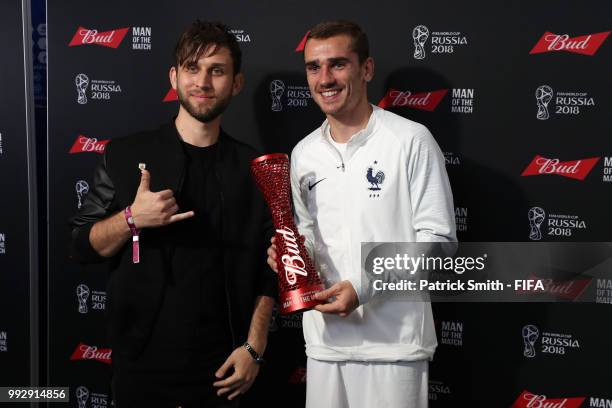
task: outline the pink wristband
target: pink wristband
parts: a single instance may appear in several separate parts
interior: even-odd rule
[[[139,252],[139,234],[140,230],[136,227],[133,218],[130,206],[127,206],[124,211],[124,215],[127,223],[130,229],[132,236],[132,253],[133,251],[132,257],[133,263],[139,263],[140,259]]]

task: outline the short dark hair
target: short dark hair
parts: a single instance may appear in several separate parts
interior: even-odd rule
[[[350,37],[352,41],[352,51],[356,52],[360,63],[362,63],[370,56],[369,51],[369,44],[367,36],[360,26],[353,22],[344,20],[334,20],[319,23],[311,29],[307,36],[307,40],[312,39],[325,39],[341,35],[346,35]]]
[[[181,35],[175,47],[175,63],[177,68],[181,66],[188,61],[197,61],[211,45],[217,48],[225,47],[229,49],[233,61],[234,75],[240,72],[242,55],[240,47],[236,38],[229,30],[227,26],[219,22],[203,22],[198,19],[189,26]]]

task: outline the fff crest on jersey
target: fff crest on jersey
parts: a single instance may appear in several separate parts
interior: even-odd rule
[[[367,167],[366,174],[367,187],[370,192],[369,197],[374,198],[379,197],[379,193],[382,189],[383,184],[385,180],[385,174],[383,170],[379,169],[377,160],[374,160],[373,164]]]

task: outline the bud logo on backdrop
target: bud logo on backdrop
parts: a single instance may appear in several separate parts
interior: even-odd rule
[[[426,92],[414,93],[411,91],[401,91],[393,89],[389,89],[385,95],[377,105],[382,108],[401,107],[405,107],[423,110],[433,112],[447,93],[449,89],[444,89]]]
[[[536,155],[530,164],[525,169],[520,176],[532,176],[554,174],[561,176],[583,181],[598,161],[599,161],[600,157],[589,158],[562,162],[557,158],[551,159],[538,155]]]
[[[77,196],[77,209],[80,209],[85,196],[88,194],[89,190],[89,185],[86,181],[82,180],[78,180],[75,185],[75,189]]]
[[[428,393],[428,399],[431,400],[437,401],[441,395],[450,395],[451,391],[449,386],[440,381],[429,380],[428,387],[429,392]]]
[[[604,42],[610,33],[610,31],[579,36],[571,37],[567,34],[560,35],[549,32],[545,32],[529,53],[533,54],[562,51],[586,55],[593,56]]]
[[[241,43],[250,43],[251,41],[251,37],[249,33],[242,29],[230,29],[229,32],[233,34],[238,42]]]
[[[89,98],[93,100],[110,100],[112,96],[122,93],[121,85],[120,85],[113,80],[98,80],[96,79],[92,80],[85,74],[81,73],[76,75],[75,80],[75,84],[77,92],[77,103],[83,105],[89,102],[87,91],[89,87]]]
[[[528,210],[529,232],[529,239],[533,241],[541,240],[544,234],[551,237],[571,237],[578,231],[587,229],[587,225],[586,221],[577,215],[557,214],[546,214],[546,211],[540,207],[533,207]],[[544,232],[542,232],[542,225],[546,226]]]
[[[419,25],[413,28],[412,34],[414,49],[413,57],[418,60],[422,60],[426,58],[427,54],[427,41],[430,40],[431,47],[429,49],[432,54],[453,54],[457,46],[463,46],[468,44],[467,37],[460,32],[448,32],[434,31],[430,33],[430,31],[425,25]]]
[[[100,32],[96,29],[89,29],[79,26],[77,30],[69,44],[69,47],[93,44],[117,49],[118,47],[129,30],[129,28],[121,28],[103,32]]]
[[[457,166],[461,164],[461,160],[459,156],[455,153],[453,152],[446,151],[444,152],[443,152],[445,160],[445,165],[448,166]]]
[[[176,90],[172,88],[170,88],[163,99],[162,102],[168,102],[177,101],[178,99],[178,95]]]
[[[75,397],[78,404],[78,408],[105,408],[110,406],[111,399],[108,394],[91,392],[88,388],[84,386],[78,386],[75,391]]]
[[[468,229],[468,209],[464,207],[455,207],[455,213],[456,231],[459,232],[466,232]]]
[[[608,157],[604,157],[604,161],[603,174],[602,178],[603,182],[612,182],[612,156],[606,156]]]
[[[596,293],[596,297],[595,302],[597,303],[612,304],[612,279],[601,279],[597,279]]]
[[[514,403],[511,408],[543,408],[548,407],[552,408],[556,407],[561,408],[579,408],[587,397],[573,397],[569,398],[565,397],[550,398],[545,395],[540,395],[534,394],[528,391],[523,391]]]
[[[550,398],[545,395],[534,394],[528,391],[523,391],[514,403],[511,408],[565,408],[579,408],[587,397],[560,397]]]
[[[6,237],[4,233],[0,233],[0,255],[4,255],[6,252]]]
[[[522,327],[523,349],[523,356],[529,358],[533,358],[537,356],[537,350],[539,349],[541,353],[556,355],[565,355],[572,350],[580,350],[580,345],[579,341],[575,336],[571,334],[547,332],[541,332],[537,326],[529,324]],[[538,348],[538,339],[540,344]]]
[[[537,294],[549,294],[553,295],[559,299],[571,300],[575,300],[583,294],[584,290],[588,287],[592,280],[592,278],[576,280],[554,280],[550,278],[543,278],[530,274],[527,280],[537,281],[541,283],[541,286],[532,288],[521,289],[516,292],[524,295]]]
[[[270,103],[271,101],[270,109],[274,112],[278,112],[282,111],[284,107],[293,108],[303,108],[309,106],[309,101],[313,99],[308,86],[290,85],[285,84],[282,80],[277,79],[270,82],[269,90],[270,94]],[[285,100],[283,104],[283,96]]]
[[[5,331],[0,331],[0,352],[7,352],[7,332]]]
[[[83,284],[79,284],[76,288],[76,296],[78,303],[78,312],[82,314],[87,314],[89,310],[88,307],[88,298],[90,301],[92,311],[93,310],[105,311],[106,302],[106,292],[102,291],[91,291],[87,285]]]
[[[74,143],[69,151],[70,154],[93,152],[100,154],[104,153],[106,145],[110,140],[110,139],[100,141],[96,138],[90,138],[82,135],[78,135]]]
[[[97,45],[117,49],[130,29],[130,27],[114,29],[108,31],[100,32],[96,29],[91,29],[79,27],[70,42],[69,47],[85,45]],[[132,27],[132,49],[137,50],[151,50],[151,27]]]
[[[457,346],[463,346],[463,322],[445,321],[441,321],[439,333],[440,333],[440,344],[446,345]]]
[[[107,364],[111,364],[111,358],[112,350],[109,348],[100,348],[100,349],[96,346],[91,346],[81,343],[80,342],[71,356],[69,360],[95,360]]]
[[[295,49],[295,52],[303,52],[307,41],[307,37],[310,32],[311,31],[307,31],[301,40],[298,44]]]
[[[547,85],[541,85],[536,90],[535,94],[537,110],[536,114],[536,118],[540,120],[546,120],[550,118],[549,106],[550,102],[554,100],[554,113],[558,115],[580,115],[581,108],[595,106],[595,102],[594,98],[589,96],[586,92],[575,92],[557,91],[556,98],[552,88]]]

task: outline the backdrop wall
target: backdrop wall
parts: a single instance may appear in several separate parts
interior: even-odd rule
[[[429,127],[444,152],[453,189],[460,241],[610,241],[612,143],[605,117],[610,113],[610,5],[599,2],[435,2],[273,1],[241,2],[188,0],[178,3],[124,2],[84,3],[72,0],[48,3],[48,84],[49,334],[50,345],[48,383],[72,386],[72,406],[109,407],[109,352],[104,333],[107,273],[104,267],[80,267],[68,259],[69,228],[67,222],[87,193],[92,173],[107,140],[170,121],[179,107],[167,81],[174,45],[180,33],[194,18],[223,21],[234,29],[243,49],[246,86],[224,115],[223,126],[227,132],[268,152],[288,151],[324,119],[308,93],[300,45],[309,27],[324,19],[343,18],[357,21],[368,33],[377,72],[368,89],[371,102]],[[485,407],[524,407],[567,400],[560,406],[585,407],[612,406],[612,389],[605,371],[612,363],[609,347],[612,280],[590,281],[602,289],[599,304],[546,304],[435,304],[434,309],[439,346],[430,374],[430,398],[432,407],[480,406]],[[265,401],[268,406],[303,407],[305,366],[300,316],[274,317],[268,352],[268,363],[247,399]],[[525,330],[538,333],[535,339],[524,337]],[[531,343],[536,353],[526,351]],[[545,216],[541,222],[532,214]]]

